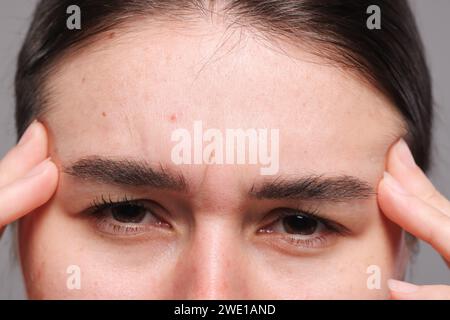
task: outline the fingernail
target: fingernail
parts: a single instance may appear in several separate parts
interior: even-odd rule
[[[34,135],[34,134],[36,127],[37,120],[33,120],[33,121],[28,127],[20,139],[18,143],[18,146],[22,146],[24,145],[31,140]]]
[[[385,171],[384,174],[383,181],[394,191],[400,194],[406,195],[410,195],[392,175]]]
[[[36,166],[30,171],[26,174],[24,178],[29,178],[37,176],[45,172],[47,169],[51,160],[51,158],[49,157]]]
[[[415,292],[417,291],[419,287],[415,285],[410,283],[392,279],[389,279],[387,283],[390,290],[393,291],[405,293],[410,293]]]
[[[413,168],[416,167],[416,164],[409,147],[408,146],[404,139],[403,138],[398,141],[398,142],[396,146],[396,151],[399,158],[404,165],[409,168]]]

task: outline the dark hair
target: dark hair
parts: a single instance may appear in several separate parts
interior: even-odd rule
[[[151,15],[171,19],[179,19],[190,14],[206,14],[212,10],[215,2],[221,3],[221,12],[271,36],[280,36],[291,41],[311,44],[311,48],[318,48],[314,53],[321,55],[343,66],[352,68],[379,90],[392,102],[404,117],[408,131],[406,139],[419,166],[425,171],[429,168],[432,119],[432,103],[431,82],[424,56],[423,49],[413,15],[406,0],[225,0],[221,1],[193,0],[41,0],[37,6],[32,23],[20,53],[15,83],[16,97],[16,125],[18,136],[22,134],[30,122],[44,112],[46,99],[45,80],[58,60],[69,52],[74,52],[95,37],[130,20]],[[66,25],[67,9],[70,5],[78,5],[81,10],[82,26],[81,30],[69,30]],[[367,9],[371,5],[377,5],[381,10],[381,29],[369,30],[366,25]]]

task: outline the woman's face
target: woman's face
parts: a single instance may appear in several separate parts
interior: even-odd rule
[[[113,31],[85,49],[65,58],[47,83],[49,109],[42,119],[48,130],[51,156],[60,169],[58,189],[51,201],[22,220],[20,226],[21,257],[29,298],[118,298],[233,299],[375,298],[387,298],[386,279],[401,275],[404,270],[405,251],[401,229],[387,220],[377,206],[376,187],[383,174],[387,149],[404,133],[401,118],[380,94],[348,70],[343,70],[298,48],[283,45],[275,46],[245,31],[208,24],[178,28],[148,27],[148,22],[135,24],[132,32]],[[380,275],[380,288],[367,285]],[[68,285],[79,274],[79,289]],[[136,200],[109,207],[107,203],[126,200]],[[244,149],[244,158],[239,161],[235,156]],[[233,133],[249,135],[233,140]]]

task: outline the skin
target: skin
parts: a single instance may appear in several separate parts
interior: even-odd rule
[[[294,48],[285,43],[282,50],[244,30],[225,30],[222,25],[201,24],[184,28],[143,28],[150,23],[139,22],[127,31],[110,33],[90,46],[62,60],[46,84],[50,93],[49,110],[28,129],[21,145],[13,148],[0,163],[0,226],[20,218],[20,256],[28,294],[31,299],[75,298],[208,299],[318,299],[329,298],[372,299],[428,297],[450,297],[448,287],[419,287],[415,292],[401,293],[401,284],[387,279],[402,279],[408,259],[403,228],[430,243],[449,261],[450,256],[449,241],[449,202],[437,192],[423,173],[408,158],[408,149],[400,138],[405,132],[401,117],[384,97],[355,74],[332,65],[300,48]],[[223,131],[228,128],[279,128],[279,171],[277,176],[261,176],[258,165],[245,164],[225,165],[212,164],[175,165],[171,159],[171,133],[178,128],[192,129],[194,120],[202,120],[205,127]],[[328,175],[347,174],[365,181],[378,193],[364,199],[337,202],[317,200],[270,199],[258,200],[247,195],[253,185],[283,177],[301,176],[307,173]],[[142,160],[162,165],[169,171],[182,174],[190,189],[186,192],[142,186],[120,186],[74,177],[63,170],[80,159],[91,156]],[[98,229],[98,221],[82,212],[103,196],[116,200],[124,197],[153,200],[161,206],[164,223],[149,225],[143,234],[131,236],[106,234]],[[325,240],[312,248],[287,242],[287,232],[257,233],[267,223],[266,214],[279,207],[308,209],[314,207],[319,215],[345,226],[351,233],[343,235],[328,234]],[[67,268],[72,265],[80,266],[81,290],[69,290]],[[381,288],[369,290],[367,267],[376,265],[381,273]],[[408,188],[408,195],[397,193],[392,187],[395,181]],[[38,165],[41,173],[27,178],[23,176]]]

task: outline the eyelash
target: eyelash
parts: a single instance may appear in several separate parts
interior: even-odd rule
[[[95,199],[91,202],[89,211],[91,214],[95,214],[99,212],[100,211],[112,206],[123,204],[128,204],[137,200],[138,199],[129,199],[126,194],[122,199],[116,200],[115,201],[111,199],[111,195],[108,195],[108,196],[107,200],[103,194],[101,198],[97,198]]]
[[[333,236],[345,236],[350,234],[351,232],[348,228],[334,221],[327,219],[322,216],[317,208],[304,209],[302,208],[279,208],[275,210],[286,210],[282,213],[277,215],[275,220],[259,230],[260,233],[272,234],[292,246],[301,247],[308,249],[325,247],[330,244],[329,238]],[[305,216],[314,220],[323,225],[326,229],[326,233],[320,235],[313,238],[309,238],[305,239],[298,236],[287,233],[277,234],[273,231],[271,231],[265,229],[281,221],[285,218],[291,216],[297,216],[295,215]],[[286,211],[290,211],[292,213],[286,213]]]
[[[116,200],[112,200],[109,194],[107,199],[103,194],[101,198],[97,198],[92,201],[86,212],[87,214],[95,219],[97,228],[106,233],[114,235],[135,235],[146,231],[150,228],[155,226],[160,227],[164,225],[164,227],[169,227],[171,226],[162,219],[149,208],[141,202],[150,202],[152,201],[131,198],[130,200],[125,194],[123,198]],[[105,213],[104,210],[112,209],[119,206],[133,206],[148,211],[159,222],[148,225],[142,225],[139,223],[128,223],[115,220],[112,222],[109,220],[113,219],[110,214]]]
[[[317,208],[310,208],[306,209],[297,207],[295,208],[278,208],[272,211],[282,211],[282,213],[277,214],[271,223],[265,225],[265,227],[259,229],[257,233],[264,234],[271,234],[272,241],[275,238],[282,240],[290,246],[307,248],[305,249],[326,247],[329,243],[330,237],[335,236],[345,236],[351,233],[349,229],[342,225],[329,219],[324,218]],[[112,200],[109,194],[107,199],[103,194],[100,198],[94,199],[86,212],[96,220],[96,225],[99,230],[114,235],[135,235],[146,231],[152,227],[171,226],[146,206],[142,204],[145,200],[129,198],[125,195],[122,199]],[[278,233],[266,229],[287,217],[296,215],[305,216],[314,220],[323,225],[326,230],[324,233],[314,237],[304,238],[306,236],[302,236],[286,233]],[[135,206],[141,209],[148,210],[151,214],[159,222],[144,226],[137,223],[128,223],[117,221],[111,217],[111,214],[105,213],[105,210],[111,209],[121,205],[126,206]],[[109,221],[114,220],[114,222]]]

